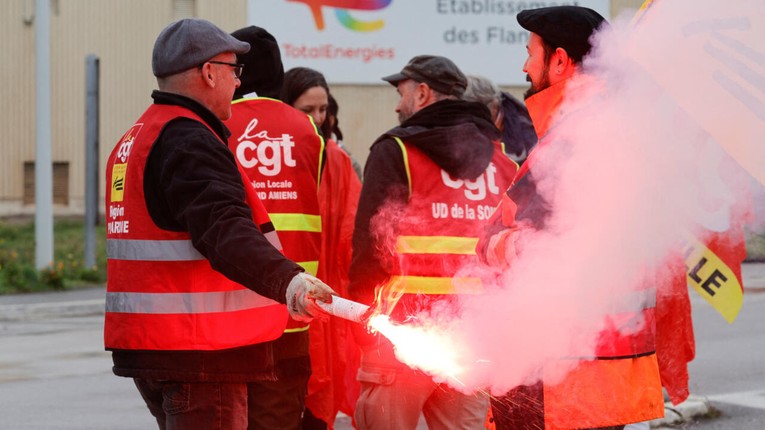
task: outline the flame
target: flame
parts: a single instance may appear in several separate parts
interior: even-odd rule
[[[399,360],[411,367],[419,369],[433,376],[435,380],[454,381],[458,384],[464,386],[460,378],[466,371],[465,367],[460,364],[460,352],[464,349],[459,347],[447,330],[431,325],[410,325],[394,324],[387,315],[378,314],[369,319],[368,327],[389,339],[394,345],[396,356]]]

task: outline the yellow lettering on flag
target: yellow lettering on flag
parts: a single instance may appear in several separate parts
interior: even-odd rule
[[[724,317],[728,323],[732,323],[738,315],[743,303],[743,290],[739,280],[729,266],[707,247],[702,243],[689,235],[685,238],[687,245],[684,254],[688,281],[691,286]]]
[[[127,167],[127,163],[122,164],[115,164],[113,167],[111,183],[111,189],[110,202],[119,202],[123,201],[124,190],[126,173]]]

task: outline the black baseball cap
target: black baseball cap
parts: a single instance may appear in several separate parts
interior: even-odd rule
[[[517,21],[524,29],[537,34],[547,43],[556,48],[563,48],[576,63],[580,63],[591,48],[590,37],[602,24],[608,22],[600,14],[590,8],[575,6],[555,6],[521,11],[517,16]]]
[[[395,86],[402,80],[410,79],[427,84],[429,87],[438,92],[447,95],[452,95],[461,98],[467,87],[467,78],[451,59],[440,56],[426,55],[422,55],[413,57],[406,66],[398,73],[381,78]]]

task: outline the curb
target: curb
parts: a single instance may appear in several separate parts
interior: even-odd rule
[[[708,414],[710,410],[709,402],[706,397],[693,395],[689,395],[687,400],[675,406],[668,402],[665,403],[665,414],[664,418],[653,420],[649,423],[651,428],[667,428],[665,426],[673,426],[691,421],[693,419]]]
[[[100,315],[104,314],[104,309],[105,303],[103,299],[91,299],[87,300],[71,301],[62,302],[15,304],[0,305],[0,321],[10,321],[31,320],[54,317],[64,317],[85,316]]]

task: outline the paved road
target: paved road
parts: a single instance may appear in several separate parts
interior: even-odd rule
[[[689,365],[691,393],[704,395],[713,409],[714,419],[696,419],[685,425],[676,428],[700,430],[765,430],[765,291],[758,287],[745,295],[744,305],[736,321],[732,325],[728,324],[697,296],[692,296],[693,303],[694,329],[696,338],[697,358]]]
[[[131,430],[157,428],[130,380],[112,376],[110,355],[102,350],[103,304],[103,288],[61,293],[20,296],[0,296],[0,429],[64,429],[93,430],[106,428]],[[675,428],[710,430],[727,429],[752,430],[765,428],[765,296],[765,264],[745,268],[749,286],[755,287],[746,296],[744,308],[736,324],[728,325],[707,305],[694,297],[694,323],[697,340],[697,357],[691,365],[691,391],[697,395],[709,396],[712,406],[720,411],[720,417],[693,421]],[[339,417],[336,429],[350,430],[349,417]],[[67,301],[67,306],[55,305]]]

